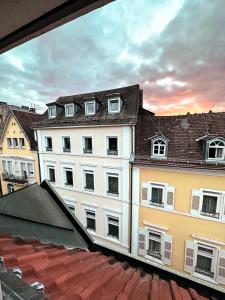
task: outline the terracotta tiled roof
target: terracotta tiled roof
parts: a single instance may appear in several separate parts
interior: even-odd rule
[[[73,102],[80,107],[79,111],[72,117],[65,117],[64,112],[59,113],[57,117],[53,119],[48,119],[47,114],[45,119],[39,122],[34,122],[34,127],[55,126],[79,126],[83,125],[88,126],[97,125],[120,124],[129,124],[131,121],[134,125],[136,123],[139,105],[142,105],[142,92],[139,87],[139,85],[134,85],[115,89],[102,91],[91,93],[81,94],[69,96],[60,97],[54,102],[47,104],[50,105],[59,104],[64,106],[64,104]],[[117,114],[108,114],[108,99],[114,95],[120,95],[123,102],[121,112]],[[94,100],[94,99],[99,103],[99,107],[96,112],[95,116],[85,116],[85,101]]]
[[[61,246],[56,246],[52,244],[45,245],[36,240],[26,240],[19,238],[13,238],[9,235],[4,234],[0,234],[0,254],[4,259],[4,264],[7,269],[20,268],[22,272],[22,279],[29,284],[36,282],[44,283],[44,293],[49,299],[60,300],[111,300],[115,299],[120,300],[185,300],[205,300],[210,299],[200,295],[193,289],[186,289],[181,287],[174,281],[168,281],[160,279],[157,275],[151,275],[146,273],[142,270],[131,267],[128,263],[116,261],[114,257],[108,257],[99,252],[93,252],[76,249],[72,250],[68,250]]]
[[[12,111],[18,121],[26,134],[30,142],[31,147],[32,149],[36,149],[37,145],[37,143],[34,138],[34,132],[32,128],[32,122],[40,120],[43,118],[43,115],[37,114],[38,113],[27,112],[22,110],[12,109]]]
[[[158,160],[150,159],[150,153],[151,149],[150,144],[151,137],[158,135],[160,135],[168,139],[168,149],[167,160],[160,163],[163,165],[167,164],[180,165],[189,165],[196,166],[196,164],[209,168],[216,167],[205,163],[204,152],[200,141],[205,135],[205,140],[220,136],[219,137],[225,138],[225,112],[215,113],[192,114],[171,116],[156,116],[144,109],[140,108],[138,120],[136,128],[136,147],[137,161],[148,160],[150,164],[158,164]],[[218,168],[225,168],[220,165]]]

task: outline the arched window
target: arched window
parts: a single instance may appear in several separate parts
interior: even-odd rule
[[[164,140],[160,139],[156,140],[153,143],[153,156],[165,156],[166,154],[166,142]]]
[[[9,193],[13,192],[14,190],[14,186],[12,184],[8,184],[7,186],[8,192]]]
[[[211,159],[222,159],[220,160],[224,159],[224,155],[225,143],[221,141],[217,140],[218,141],[212,141],[210,144],[209,142],[208,158]]]

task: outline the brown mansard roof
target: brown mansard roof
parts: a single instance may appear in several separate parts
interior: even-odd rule
[[[33,125],[34,128],[49,126],[51,127],[58,126],[83,126],[94,125],[127,124],[135,124],[137,120],[138,109],[142,99],[141,92],[139,85],[134,85],[115,89],[96,92],[62,97],[60,97],[54,102],[49,103],[48,106],[56,104],[64,105],[68,103],[76,103],[79,107],[79,111],[72,117],[65,117],[65,112],[63,111],[58,114],[56,118],[52,119],[48,119],[47,114],[45,119],[39,122],[35,122]],[[120,96],[122,100],[122,105],[120,113],[112,114],[108,114],[108,99],[114,96]],[[91,116],[85,116],[85,102],[92,100],[96,100],[99,106],[97,110],[95,115]]]
[[[155,116],[150,112],[140,107],[139,112],[139,116],[136,128],[136,162],[141,162],[145,161],[149,164],[155,165],[155,164],[175,166],[198,166],[210,168],[225,169],[224,164],[209,163],[205,162],[205,155],[203,149],[203,142],[215,138],[225,138],[225,112],[214,113],[210,112],[209,113],[193,114],[170,116]],[[161,136],[168,140],[168,148],[167,159],[156,160],[150,158],[151,144],[151,139],[155,136]]]

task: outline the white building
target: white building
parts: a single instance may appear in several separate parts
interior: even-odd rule
[[[131,208],[130,201],[130,170],[129,161],[134,149],[134,137],[139,108],[142,107],[142,92],[137,85],[128,87],[93,93],[62,97],[52,103],[48,104],[48,115],[45,120],[35,123],[36,137],[38,142],[41,179],[49,179],[70,209],[85,226],[97,242],[125,251],[129,251],[130,213]]]

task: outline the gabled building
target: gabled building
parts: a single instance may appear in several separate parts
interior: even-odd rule
[[[31,127],[33,122],[41,118],[41,116],[33,111],[17,108],[9,108],[8,116],[5,122],[3,131],[1,137],[1,186],[3,195],[35,182],[39,182],[39,169],[37,151],[37,143],[34,137],[34,132]]]
[[[135,157],[133,163],[133,219],[132,254],[150,263],[172,271],[185,277],[215,288],[225,290],[225,128],[225,113],[190,114],[175,116],[164,116],[158,117],[141,108],[136,128],[136,139]]]
[[[127,87],[92,93],[61,97],[54,102],[48,104],[48,115],[45,120],[34,123],[38,144],[38,150],[40,161],[41,180],[48,179],[70,208],[86,228],[98,242],[128,252],[130,245],[130,175],[130,158],[134,151],[135,135],[135,128],[138,117],[138,111],[142,104],[142,91],[137,84]]]

